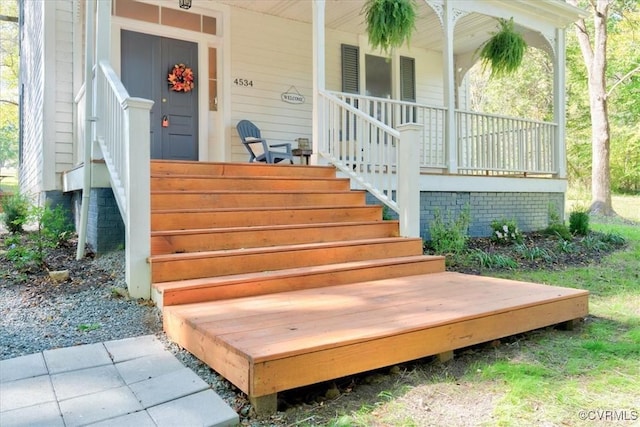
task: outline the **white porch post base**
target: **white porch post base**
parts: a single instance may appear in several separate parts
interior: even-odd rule
[[[401,236],[406,237],[420,237],[420,190],[419,186],[420,178],[419,151],[419,136],[422,126],[415,123],[408,123],[397,126],[400,136],[398,166],[398,192],[397,197],[399,208],[400,232]]]
[[[131,298],[140,298],[149,299],[151,295],[151,276],[148,261],[150,254],[150,152],[149,148],[150,138],[150,125],[149,115],[153,102],[138,98],[130,98],[124,107],[127,112],[128,151],[128,168],[130,172],[126,185],[127,198],[125,242],[126,272],[126,281]]]

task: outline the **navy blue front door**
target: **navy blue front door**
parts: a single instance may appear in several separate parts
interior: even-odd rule
[[[196,43],[122,30],[121,37],[121,80],[131,96],[149,99],[155,101],[151,113],[151,159],[198,160],[198,51]],[[195,77],[195,88],[188,92],[179,92],[171,90],[167,77],[175,65],[181,63],[192,69]]]

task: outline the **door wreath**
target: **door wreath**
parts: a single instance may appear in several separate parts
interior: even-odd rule
[[[179,63],[174,66],[171,71],[168,75],[169,89],[173,91],[180,92],[189,92],[195,87],[194,80],[194,75],[192,69],[188,67],[183,63]]]

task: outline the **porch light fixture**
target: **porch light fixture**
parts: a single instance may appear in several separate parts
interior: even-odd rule
[[[179,4],[180,8],[186,9],[190,9],[190,8],[192,4],[192,0],[179,0]]]

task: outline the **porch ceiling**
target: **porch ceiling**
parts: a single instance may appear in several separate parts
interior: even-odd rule
[[[454,43],[454,54],[462,54],[474,51],[486,41],[497,28],[497,18],[479,13],[472,13],[459,19],[455,26]],[[220,2],[231,6],[301,22],[312,23],[312,1],[288,0],[220,0]],[[356,32],[360,34],[366,33],[363,14],[361,14],[365,0],[326,0],[325,13],[325,26],[331,29],[351,33]],[[411,45],[420,48],[441,51],[443,42],[443,35],[439,18],[432,8],[424,1],[417,1],[418,17],[416,28],[411,40]],[[540,4],[533,5],[529,2],[520,0],[489,0],[486,5],[498,3],[503,6],[528,14],[535,15],[551,22],[555,25],[563,26],[571,21],[571,13],[578,9],[565,10],[569,6],[556,0],[542,0]],[[517,29],[527,36],[527,33],[540,33],[517,25]]]

